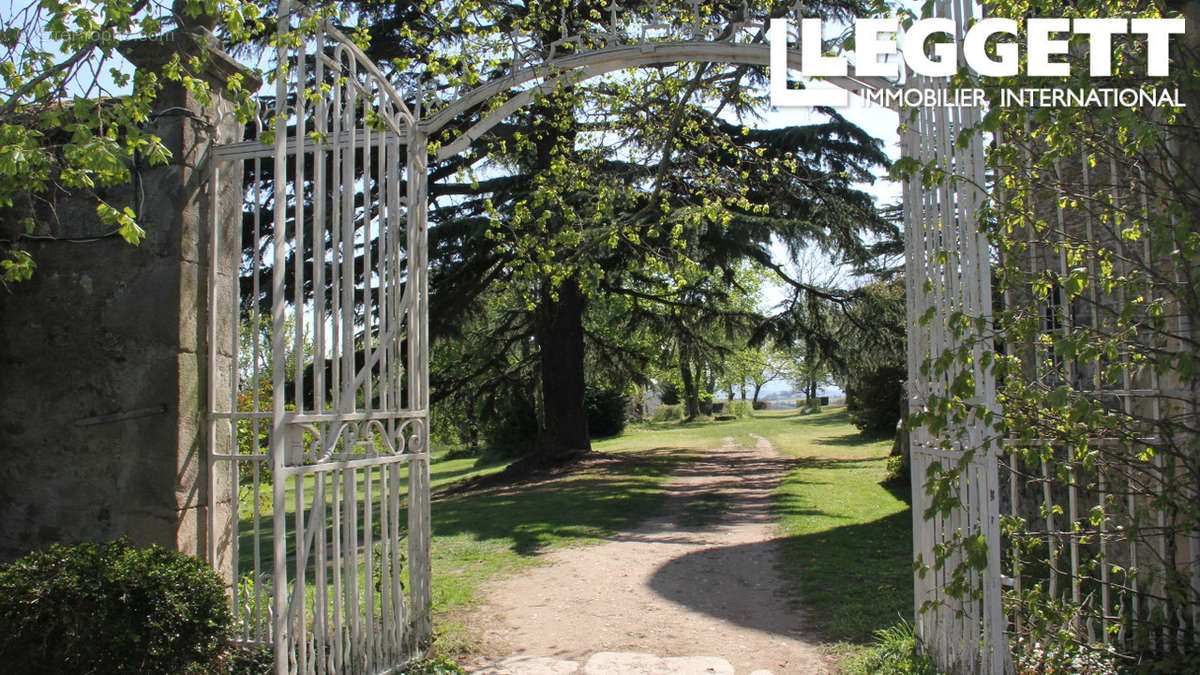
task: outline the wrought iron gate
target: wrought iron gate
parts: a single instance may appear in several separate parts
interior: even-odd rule
[[[211,559],[231,582],[235,620],[246,644],[272,648],[276,673],[387,673],[416,654],[430,633],[429,487],[425,227],[425,147],[406,102],[349,39],[321,19],[301,16],[280,3],[277,97],[258,124],[257,139],[218,148],[213,170],[243,173],[244,194],[213,196],[242,203],[241,222],[213,222],[212,260],[237,261],[239,292],[212,298],[211,349],[231,366],[210,372],[210,486],[228,485],[232,500],[220,502],[221,489],[210,489]],[[290,49],[287,37],[303,21],[318,22],[316,31]],[[210,288],[234,287],[219,283],[220,265],[214,265]]]
[[[438,151],[439,159],[454,154],[568,72],[584,77],[641,65],[691,60],[765,64],[770,61],[761,26],[743,26],[726,42],[710,41],[698,21],[682,33],[631,38],[612,21],[595,48],[560,54],[464,92],[423,121],[351,41],[324,22],[292,13],[286,0],[280,6],[277,94],[254,140],[217,148],[213,171],[245,173],[245,193],[212,197],[242,203],[241,223],[213,222],[210,363],[230,366],[210,369],[210,486],[210,501],[211,559],[232,583],[235,616],[247,644],[271,645],[277,673],[386,672],[415,655],[430,632],[427,285],[426,281],[427,137],[467,108],[508,91],[509,101]],[[959,131],[977,123],[972,109],[926,108],[906,122],[903,153],[960,178],[928,189],[917,174],[905,186],[912,407],[920,408],[947,390],[959,372],[925,376],[921,364],[954,348],[973,350],[977,411],[991,410],[995,387],[981,361],[988,343],[965,344],[957,319],[991,314],[987,246],[974,221],[984,174],[980,134],[964,149],[955,142]],[[987,565],[967,581],[979,593],[949,595],[953,555],[918,578],[918,631],[945,667],[997,673],[1010,669],[1000,596],[996,453],[972,451],[986,446],[978,419],[968,419],[936,438],[921,429],[913,437],[914,529],[917,555],[929,565],[951,540],[981,536],[987,544]],[[930,502],[921,479],[932,464],[961,467],[960,506],[926,523],[922,517]],[[966,26],[972,8],[939,1],[935,12]],[[892,86],[877,78],[832,78],[850,91]],[[236,283],[219,283],[230,266],[241,270]],[[949,83],[927,80],[909,86],[944,87]],[[294,35],[301,21],[317,23]]]

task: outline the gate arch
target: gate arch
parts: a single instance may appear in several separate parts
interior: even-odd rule
[[[424,118],[418,93],[411,104],[349,39],[323,20],[311,42],[292,48],[285,39],[301,18],[282,0],[280,10],[276,106],[267,115],[273,146],[254,140],[217,149],[214,171],[249,170],[260,186],[267,172],[273,180],[270,195],[254,187],[244,198],[243,227],[258,242],[240,298],[213,298],[212,345],[233,354],[233,371],[210,373],[210,391],[231,391],[227,400],[210,400],[210,478],[232,483],[234,495],[248,490],[248,515],[216,523],[220,509],[210,508],[212,531],[226,533],[209,554],[234,583],[234,604],[247,641],[273,644],[276,673],[387,672],[418,653],[430,634],[427,239],[429,137],[463,112],[509,91],[511,98],[436,152],[437,160],[457,155],[502,119],[569,78],[583,79],[622,69],[677,62],[720,62],[769,65],[769,45],[688,39],[608,40],[596,50],[571,37],[551,45],[550,58],[465,92],[447,106]],[[974,220],[984,182],[982,139],[977,131],[965,148],[953,139],[978,123],[978,112],[922,110],[902,122],[902,152],[960,179],[928,190],[914,174],[904,184],[908,290],[910,407],[919,408],[950,385],[956,372],[926,378],[921,364],[961,345],[952,327],[954,315],[990,316],[987,245]],[[995,452],[976,453],[962,476],[963,508],[925,522],[924,466],[958,460],[984,440],[975,419],[934,438],[921,429],[913,432],[914,538],[918,560],[929,564],[940,544],[961,536],[983,536],[989,544],[988,567],[974,580],[982,590],[978,597],[951,598],[944,568],[916,578],[919,632],[945,663],[996,674],[1010,669],[1000,606]],[[827,78],[851,92],[893,87],[886,79]],[[975,360],[980,410],[994,405],[994,384]],[[215,234],[230,229],[214,222],[213,260],[243,246]],[[964,26],[971,16],[955,14],[957,5],[941,0],[936,9]],[[945,89],[949,82],[912,77],[909,85]],[[574,54],[556,55],[559,44],[573,44]],[[325,84],[325,92],[309,96],[312,82]],[[789,64],[798,68],[798,53],[789,50]],[[765,35],[762,25],[739,28]],[[270,555],[264,548],[270,519]],[[311,369],[299,356],[312,353]]]

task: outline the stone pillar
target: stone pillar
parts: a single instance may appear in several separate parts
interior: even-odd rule
[[[210,151],[215,145],[240,140],[243,132],[224,87],[240,67],[199,32],[177,31],[159,39],[127,42],[121,51],[140,69],[159,70],[175,54],[201,57],[213,96],[207,105],[177,83],[165,82],[146,130],[163,138],[172,155],[167,166],[135,167],[136,182],[105,196],[111,203],[133,205],[148,236],[136,248],[115,237],[85,238],[108,233],[88,201],[61,194],[37,216],[40,239],[29,246],[39,267],[31,281],[15,285],[0,300],[0,512],[0,559],[9,559],[53,543],[128,537],[137,544],[156,543],[203,557],[209,546],[207,499],[213,489],[225,521],[236,512],[227,480],[209,486],[207,460],[209,278],[211,225],[218,222],[223,239],[235,241],[240,225],[240,172],[224,172],[221,184],[213,184]],[[216,290],[219,297],[235,297],[238,256],[226,245]],[[234,196],[219,215],[211,209],[218,192]],[[218,357],[228,373],[231,349]]]

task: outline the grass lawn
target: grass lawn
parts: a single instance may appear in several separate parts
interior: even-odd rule
[[[786,538],[784,568],[813,625],[840,652],[853,652],[870,641],[875,631],[913,617],[911,517],[906,490],[880,484],[886,474],[886,459],[892,441],[865,439],[851,426],[844,408],[837,408],[814,415],[802,415],[792,412],[759,412],[762,425],[757,432],[770,440],[776,448],[797,458],[799,463],[776,492],[775,509],[781,532]]]
[[[910,513],[906,502],[881,485],[890,442],[864,440],[850,424],[843,409],[838,408],[804,416],[797,411],[764,411],[751,418],[721,422],[657,423],[634,426],[618,437],[593,441],[593,448],[613,458],[591,462],[586,470],[518,486],[505,486],[441,495],[433,502],[433,601],[437,651],[448,655],[473,649],[463,618],[482,600],[480,586],[489,579],[514,573],[538,562],[538,554],[556,547],[589,543],[636,524],[658,512],[665,497],[664,484],[673,468],[732,438],[739,446],[753,446],[756,434],[767,438],[778,450],[796,458],[796,465],[775,493],[774,508],[785,549],[784,572],[811,626],[840,653],[858,652],[875,631],[912,616]],[[500,470],[502,465],[477,466],[473,458],[433,461],[431,478],[434,490]],[[730,507],[729,498],[718,491],[698,497],[682,515],[686,525],[701,526],[718,519]],[[263,546],[270,551],[269,516]]]
[[[720,447],[729,436],[741,445],[753,445],[753,433],[767,438],[777,449],[798,459],[797,465],[776,493],[775,511],[785,543],[784,571],[813,627],[841,653],[852,653],[870,641],[873,631],[912,617],[910,510],[901,497],[881,485],[891,441],[872,441],[859,436],[841,407],[814,415],[801,415],[795,411],[760,412],[753,418],[722,422],[663,423],[634,426],[621,436],[594,442],[594,449],[609,453],[632,453],[640,461],[609,471],[555,480],[520,492],[498,489],[448,496],[433,504],[435,621],[441,651],[448,652],[471,647],[458,617],[478,600],[479,585],[495,575],[511,573],[536,562],[536,553],[554,547],[585,542],[653,515],[662,500],[661,485],[671,467],[706,448]],[[719,493],[700,499],[683,518],[703,522],[717,517],[729,506]],[[435,479],[442,463],[434,463]]]

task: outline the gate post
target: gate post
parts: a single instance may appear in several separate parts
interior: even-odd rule
[[[220,525],[237,514],[228,476],[213,474],[209,468],[206,426],[210,400],[230,396],[231,383],[222,378],[207,378],[209,371],[230,372],[234,356],[229,345],[212,345],[208,328],[214,298],[236,298],[239,259],[241,172],[218,172],[210,151],[217,146],[242,140],[243,133],[228,86],[231,78],[240,77],[250,92],[258,88],[256,78],[219,48],[208,31],[184,26],[161,39],[128,41],[121,51],[140,71],[158,72],[177,55],[182,62],[197,56],[203,68],[196,74],[211,90],[211,99],[206,102],[178,82],[165,82],[157,97],[150,130],[160,136],[172,154],[168,164],[143,171],[142,183],[147,196],[141,216],[149,231],[161,231],[172,238],[173,256],[164,263],[178,273],[178,300],[163,311],[164,319],[177,322],[179,339],[177,352],[179,397],[173,420],[178,440],[175,461],[175,548],[190,554],[209,558],[219,571],[230,552],[228,529]],[[214,259],[209,241],[220,241],[219,259]],[[225,541],[213,540],[224,535]]]
[[[121,51],[141,70],[156,72],[175,54],[204,58],[205,70],[197,75],[209,83],[214,97],[208,105],[176,83],[164,81],[145,131],[160,136],[172,154],[168,164],[150,167],[133,164],[134,183],[109,189],[105,198],[117,207],[131,206],[147,234],[136,248],[119,239],[96,215],[94,202],[79,195],[56,192],[34,211],[39,238],[28,244],[39,266],[34,278],[0,297],[0,366],[6,385],[0,388],[1,429],[11,458],[0,471],[0,559],[8,559],[53,543],[128,537],[139,546],[153,543],[202,556],[208,544],[206,448],[204,442],[206,403],[208,276],[212,261],[208,259],[209,197],[216,190],[240,190],[239,184],[212,185],[206,159],[211,145],[241,138],[241,129],[224,86],[240,66],[210,45],[205,34],[176,31],[160,39],[125,42]],[[236,278],[236,258],[232,266],[223,278],[231,288]]]

